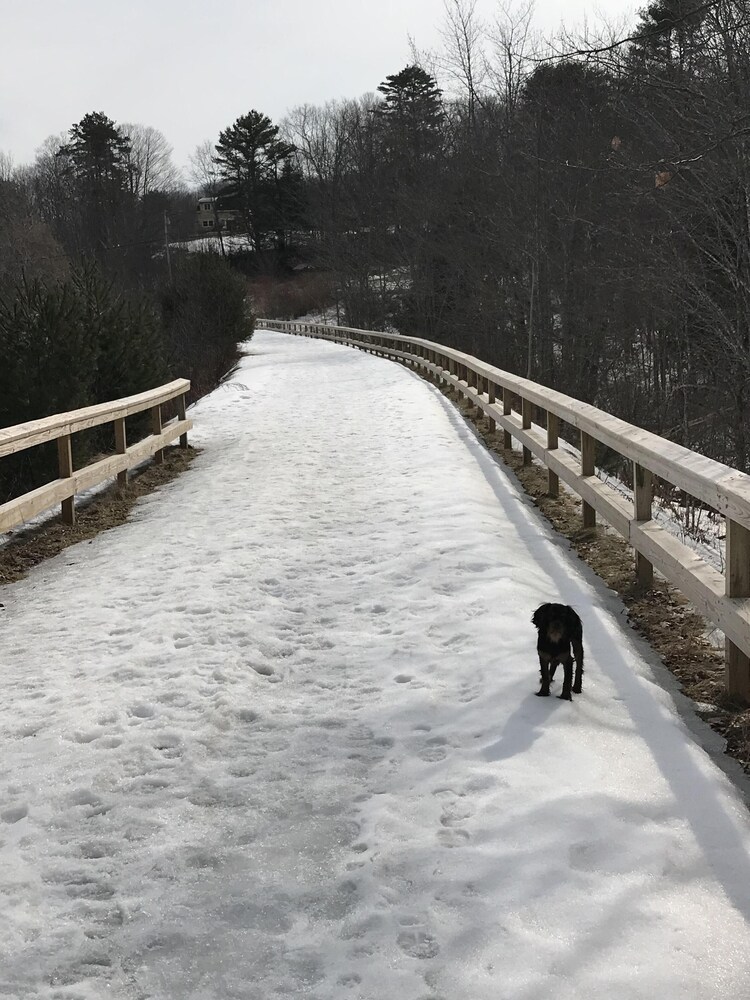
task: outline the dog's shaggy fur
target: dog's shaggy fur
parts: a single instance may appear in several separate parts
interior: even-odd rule
[[[565,700],[572,700],[572,693],[580,694],[582,690],[583,660],[584,660],[582,623],[577,613],[570,606],[553,603],[545,603],[535,610],[531,620],[538,632],[537,650],[539,657],[541,676],[541,687],[537,694],[541,696],[549,696],[551,682],[558,664],[562,664],[564,669],[563,689],[559,697]],[[576,662],[575,679],[573,682],[573,657]]]

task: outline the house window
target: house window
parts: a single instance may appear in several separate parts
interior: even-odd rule
[[[207,220],[203,220],[203,227],[208,227],[209,223],[209,221]]]

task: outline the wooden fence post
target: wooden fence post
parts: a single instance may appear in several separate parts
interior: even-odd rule
[[[521,400],[522,424],[522,429],[530,429],[532,422],[531,418],[532,414],[532,405],[530,401],[522,397]],[[523,445],[523,465],[527,466],[531,464],[532,458],[531,450]]]
[[[161,434],[163,429],[162,420],[161,404],[151,408],[151,427],[152,435],[157,436]],[[154,457],[155,463],[160,464],[164,462],[164,452],[162,448],[155,452]]]
[[[125,454],[127,450],[127,440],[126,433],[125,418],[119,418],[114,421],[116,452],[119,454]],[[118,486],[125,487],[128,481],[128,469],[125,468],[118,473],[117,478]]]
[[[491,404],[495,404],[496,400],[496,386],[488,377],[487,382],[487,386],[488,402]],[[494,434],[496,431],[496,421],[491,417],[489,417],[489,433]]]
[[[60,479],[66,479],[72,476],[73,470],[71,435],[67,434],[57,439],[59,473]],[[71,495],[61,501],[61,514],[63,522],[70,525],[75,524],[75,496]]]
[[[510,389],[504,386],[502,391],[503,399],[503,414],[507,416],[512,413],[512,405],[513,395]],[[510,432],[504,429],[503,436],[503,448],[506,450],[512,450],[512,436]]]
[[[177,398],[178,418],[181,421],[186,419],[186,395],[183,394]],[[185,432],[179,439],[180,448],[187,449],[188,445],[188,441],[187,432]]]
[[[548,450],[554,450],[558,448],[559,444],[559,419],[557,415],[547,410],[547,446]],[[548,495],[552,497],[559,497],[559,476],[550,469],[548,469]]]
[[[595,439],[588,434],[582,431],[581,436],[581,473],[583,477],[595,475]],[[583,525],[584,529],[594,528],[596,524],[596,513],[594,508],[586,502],[582,500]]]
[[[636,521],[649,521],[652,517],[653,477],[650,471],[637,463],[633,461],[634,510],[634,517]],[[635,549],[635,562],[636,580],[639,587],[648,590],[653,588],[653,564]]]
[[[725,588],[726,595],[730,597],[744,598],[750,596],[750,530],[727,517],[726,522],[726,555]],[[725,639],[725,682],[728,693],[750,703],[750,658],[730,640]]]

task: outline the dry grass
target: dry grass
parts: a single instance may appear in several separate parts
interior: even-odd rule
[[[322,272],[300,274],[285,278],[265,276],[248,279],[248,285],[255,315],[262,318],[291,319],[328,308],[334,300],[333,286],[331,276]]]
[[[165,449],[163,464],[151,463],[134,475],[126,487],[112,486],[76,508],[76,524],[71,526],[63,523],[59,516],[44,522],[37,527],[15,529],[6,545],[0,547],[0,585],[20,580],[36,565],[58,554],[68,546],[90,539],[102,531],[125,523],[138,497],[153,491],[185,470],[197,453],[197,449],[172,447]]]

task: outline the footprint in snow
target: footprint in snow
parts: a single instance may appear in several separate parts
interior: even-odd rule
[[[361,976],[355,972],[341,975],[337,981],[337,985],[343,986],[354,987],[361,983]]]
[[[154,706],[147,703],[138,703],[129,707],[128,714],[135,719],[143,719],[152,718],[155,714],[155,710]]]
[[[84,842],[80,845],[78,850],[81,857],[87,860],[98,860],[113,856],[117,853],[117,848],[114,843],[99,841]]]
[[[438,830],[437,837],[442,846],[449,848],[455,848],[463,846],[470,840],[470,834],[466,831],[460,828],[452,829],[444,829]]]
[[[441,826],[447,828],[455,828],[471,817],[471,810],[466,806],[459,802],[454,802],[445,809],[442,814],[440,820]]]
[[[463,703],[468,703],[476,699],[479,695],[479,688],[468,684],[463,684],[460,689],[458,696],[458,700]]]
[[[122,739],[115,736],[105,736],[97,741],[97,745],[106,749],[114,749],[118,747],[122,744]]]
[[[105,728],[87,729],[74,731],[70,739],[74,742],[81,744],[88,744],[93,742],[98,739],[106,733]]]
[[[439,953],[439,945],[433,936],[424,930],[412,928],[400,932],[397,938],[397,943],[403,952],[410,957],[421,960],[433,958]]]
[[[439,736],[430,738],[422,749],[418,751],[418,757],[425,762],[438,762],[444,760],[447,756],[448,752],[446,748],[448,742],[446,738]]]
[[[24,803],[4,809],[0,813],[0,820],[5,823],[11,825],[17,823],[28,815],[28,806]]]
[[[15,731],[14,735],[16,738],[23,739],[36,736],[39,732],[43,730],[43,725],[40,723],[29,723],[20,727]]]

